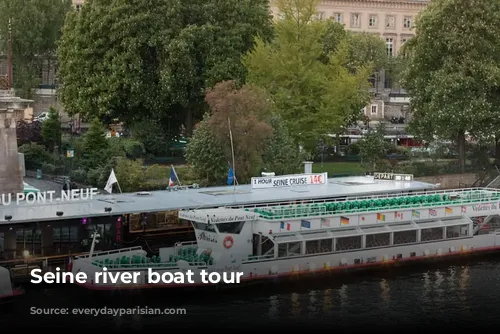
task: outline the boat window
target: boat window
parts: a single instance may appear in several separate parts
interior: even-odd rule
[[[306,254],[324,253],[331,252],[332,252],[333,248],[333,239],[325,239],[321,240],[317,240],[307,241],[306,244]]]
[[[443,227],[438,227],[436,228],[432,228],[422,229],[421,232],[421,240],[422,242],[426,241],[430,241],[439,240],[443,239]]]
[[[361,243],[361,236],[355,236],[351,237],[341,237],[337,238],[335,251],[344,251],[354,249],[360,249],[362,244]]]
[[[282,257],[297,256],[301,255],[301,242],[289,242],[291,243],[287,243],[279,244],[278,249],[278,257]]]
[[[379,233],[377,234],[366,235],[366,248],[381,247],[390,245],[390,233]]]
[[[464,225],[452,226],[446,227],[446,237],[447,239],[468,236],[468,232],[469,228],[468,224]]]
[[[217,224],[217,227],[220,233],[236,234],[240,233],[245,223],[244,221],[240,222],[222,223]]]
[[[417,231],[415,230],[410,230],[412,231],[408,231],[394,232],[394,245],[404,244],[413,243],[417,242]]]
[[[212,232],[216,232],[213,224],[208,224],[196,222],[192,221],[192,222],[194,229],[204,231]]]

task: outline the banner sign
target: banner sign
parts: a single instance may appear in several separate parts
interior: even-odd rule
[[[317,173],[315,174],[304,174],[288,175],[269,177],[252,177],[251,182],[252,189],[280,188],[283,187],[304,186],[309,185],[323,185],[327,184],[328,180],[328,173]]]

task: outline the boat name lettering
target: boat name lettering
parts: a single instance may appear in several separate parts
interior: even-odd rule
[[[486,211],[493,210],[497,210],[498,208],[499,207],[495,204],[480,204],[476,205],[473,205],[472,208],[474,212]]]
[[[14,203],[18,205],[22,202],[29,204],[42,204],[56,202],[62,202],[86,200],[92,200],[94,196],[99,194],[98,188],[87,188],[83,189],[62,190],[58,196],[55,196],[57,192],[53,190],[49,191],[12,194],[2,194],[0,197],[0,204],[6,206]]]
[[[197,222],[204,223],[220,223],[233,222],[254,220],[257,219],[257,214],[251,213],[240,215],[229,215],[225,216],[223,215],[215,216],[211,216],[205,215],[190,211],[179,211],[179,218]]]
[[[264,177],[253,177],[251,180],[252,189],[257,189],[274,188],[295,186],[314,185],[323,185],[327,183],[328,175],[327,173],[318,173],[316,174],[290,175],[286,176]]]
[[[230,272],[236,272],[240,271],[241,265],[232,265],[228,266],[224,266],[224,268],[211,268],[206,271],[210,272],[215,272],[219,273]]]
[[[202,233],[198,234],[198,240],[203,241],[209,242],[212,243],[218,243],[217,237],[213,235],[209,234],[208,234],[205,232],[200,232]]]

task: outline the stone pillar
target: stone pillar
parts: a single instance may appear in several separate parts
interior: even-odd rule
[[[16,124],[15,113],[11,110],[4,110],[0,110],[0,194],[15,194],[23,191],[23,183],[22,172],[19,163],[16,128]]]

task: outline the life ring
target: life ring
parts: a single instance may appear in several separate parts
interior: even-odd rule
[[[233,238],[230,236],[228,236],[224,238],[223,242],[223,246],[227,249],[231,248],[233,246],[234,242]]]

